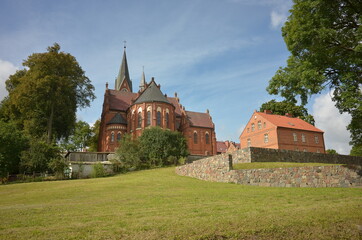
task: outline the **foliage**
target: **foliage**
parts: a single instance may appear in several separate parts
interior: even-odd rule
[[[267,89],[270,94],[279,94],[287,100],[296,103],[299,95],[303,106],[307,103],[309,96],[319,93],[326,88],[333,89],[333,100],[340,112],[347,112],[351,114],[352,120],[348,127],[351,134],[351,144],[362,144],[362,93],[361,89],[362,83],[362,16],[361,12],[362,6],[360,0],[294,0],[294,4],[287,22],[281,30],[288,49],[291,53],[286,67],[279,69],[270,81]]]
[[[358,145],[354,145],[351,150],[350,153],[351,156],[362,156],[362,144]]]
[[[284,100],[285,101],[278,102],[274,99],[270,101],[262,104],[260,108],[260,112],[262,112],[265,110],[270,110],[274,113],[272,114],[284,115],[287,113],[291,114],[295,117],[299,117],[304,120],[313,125],[315,124],[314,118],[312,115],[308,114],[308,110],[303,106],[299,106],[292,102]]]
[[[76,122],[74,130],[72,135],[70,135],[67,139],[63,139],[60,143],[62,148],[63,148],[67,151],[83,151],[88,145],[92,135],[92,131],[88,123],[80,120]]]
[[[100,119],[98,119],[91,128],[91,136],[88,143],[89,147],[89,151],[92,152],[97,152],[98,144],[99,133],[100,123]]]
[[[45,53],[35,53],[29,56],[23,63],[26,68],[18,71],[6,81],[6,88],[9,92],[9,96],[3,104],[4,106],[2,113],[7,118],[17,120],[31,136],[38,138],[47,135],[47,143],[49,143],[54,139],[66,138],[70,135],[75,126],[76,114],[76,109],[87,107],[95,97],[93,93],[94,88],[74,57],[68,53],[60,52],[60,47],[56,42],[53,46],[49,47]]]
[[[150,127],[152,128],[145,129],[140,137],[136,140],[132,140],[130,135],[125,135],[121,140],[118,148],[116,151],[116,158],[115,163],[121,170],[136,169],[141,169],[178,164],[179,159],[184,160],[184,157],[188,155],[186,139],[180,133],[162,129],[158,127]]]
[[[131,168],[140,168],[141,164],[141,157],[139,143],[137,140],[132,140],[131,136],[129,134],[125,134],[123,138],[119,141],[119,146],[116,151],[116,158],[114,161],[117,166],[118,166],[119,170],[127,170]]]
[[[25,137],[23,133],[17,129],[14,123],[7,123],[0,120],[0,156],[1,154],[0,163],[0,177],[5,176],[9,173],[13,174],[19,172],[19,165],[21,152],[26,149],[28,145],[28,141],[27,137]]]
[[[97,163],[93,165],[93,168],[92,177],[96,178],[100,177],[104,177],[108,175],[107,174],[102,164],[101,163]]]
[[[145,129],[142,134],[139,138],[140,145],[140,149],[144,158],[153,166],[163,166],[172,165],[178,162],[174,160],[188,155],[186,139],[178,132],[174,131],[164,130],[158,127],[150,127],[152,128]]]
[[[51,171],[55,174],[58,179],[63,179],[65,175],[65,171],[68,167],[68,163],[67,163],[65,158],[61,156],[59,156],[54,158],[53,158],[49,161],[48,166]]]
[[[51,144],[49,144],[43,140],[33,139],[30,142],[30,147],[26,150],[21,153],[21,160],[20,164],[21,170],[28,173],[32,173],[39,172],[43,173],[51,169],[49,167],[49,163],[54,159],[61,158],[60,152],[60,148]]]
[[[338,154],[336,150],[334,149],[327,149],[326,152],[328,154]]]

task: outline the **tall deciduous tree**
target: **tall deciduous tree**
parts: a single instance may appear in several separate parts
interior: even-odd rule
[[[29,56],[23,63],[26,68],[18,71],[6,81],[6,87],[9,93],[9,97],[4,103],[6,112],[9,118],[16,118],[20,119],[26,131],[32,136],[39,137],[46,134],[48,144],[54,139],[58,139],[69,136],[75,126],[76,114],[76,109],[87,107],[95,97],[93,92],[94,88],[90,81],[74,57],[68,53],[61,52],[59,44],[55,43],[53,46],[49,47],[45,53],[35,53]]]
[[[260,109],[261,112],[265,110],[270,110],[275,114],[281,115],[285,115],[287,113],[291,114],[295,117],[299,117],[313,125],[314,125],[314,118],[312,115],[308,114],[308,110],[305,107],[296,105],[293,102],[285,101],[278,102],[274,99],[268,102],[264,103],[263,103]]]
[[[270,94],[279,94],[295,104],[299,95],[302,105],[306,104],[310,95],[319,93],[326,88],[334,89],[333,100],[340,111],[351,113],[352,119],[348,127],[351,133],[352,144],[362,144],[362,138],[362,25],[362,2],[358,0],[294,0],[294,4],[289,17],[282,29],[282,33],[288,49],[291,53],[286,67],[279,69],[271,80],[267,89]]]

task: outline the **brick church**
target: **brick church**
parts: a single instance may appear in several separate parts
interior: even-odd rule
[[[173,131],[179,131],[184,135],[187,141],[189,153],[193,155],[205,156],[210,155],[217,155],[216,143],[215,126],[210,115],[208,110],[204,113],[198,112],[186,111],[184,106],[182,106],[176,92],[173,98],[162,93],[161,88],[153,78],[147,83],[143,72],[140,83],[139,89],[134,92],[133,85],[129,73],[126,54],[126,49],[124,49],[123,57],[118,76],[115,81],[115,89],[109,89],[107,82],[104,98],[100,127],[98,146],[98,151],[103,152],[114,152],[118,145],[120,140],[124,134],[130,134],[132,138],[136,138],[140,136],[145,128],[156,126]]]

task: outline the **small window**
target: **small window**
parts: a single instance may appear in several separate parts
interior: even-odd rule
[[[297,149],[296,147],[295,151],[299,151],[298,147]]]
[[[247,147],[250,147],[251,145],[251,139],[249,139],[251,138],[247,139]]]
[[[258,121],[258,129],[260,130],[262,128],[262,124],[261,121]]]
[[[255,128],[255,124],[253,124],[255,123],[251,124],[251,131],[254,132]]]
[[[320,153],[319,149],[317,149],[317,153]]]
[[[121,133],[119,131],[117,134],[117,141],[120,141],[121,139]]]
[[[113,131],[111,134],[111,142],[114,142],[115,138],[114,133]]]
[[[302,135],[302,142],[305,143],[306,141],[305,135],[303,133]]]
[[[197,132],[194,132],[193,138],[194,142],[194,144],[197,144],[198,143],[198,139]]]
[[[318,136],[315,136],[315,143],[318,144],[319,143],[319,139]]]
[[[157,111],[157,115],[156,116],[157,120],[156,118],[157,126],[161,126],[161,121],[162,123],[161,118],[161,112],[159,111]]]
[[[147,126],[150,126],[151,124],[151,111],[147,111]]]
[[[298,141],[297,134],[295,133],[293,133],[293,137],[295,143],[296,142]]]
[[[307,152],[307,151],[304,147],[303,152]]]
[[[142,127],[142,112],[139,112],[138,115],[138,122],[137,127],[140,128]]]
[[[205,136],[205,143],[207,144],[211,143],[209,141],[209,133],[206,133]]]
[[[268,134],[264,134],[264,143],[268,143],[269,141]]]
[[[263,123],[264,126],[262,127],[266,128],[266,122]]]

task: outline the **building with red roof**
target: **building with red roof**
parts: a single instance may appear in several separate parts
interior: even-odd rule
[[[169,97],[162,93],[160,85],[157,85],[153,77],[149,83],[147,83],[143,72],[138,92],[133,92],[132,83],[129,74],[126,55],[126,51],[124,50],[123,60],[117,77],[115,83],[115,89],[108,89],[108,82],[105,90],[98,145],[98,151],[103,152],[114,152],[118,145],[120,140],[124,134],[130,134],[134,138],[139,137],[145,128],[156,126],[173,131],[179,131],[184,135],[187,141],[189,151],[191,155],[207,156],[216,154],[216,142],[215,127],[208,110],[205,113],[186,111],[184,106],[180,105],[180,100],[175,92],[175,97]]]
[[[325,153],[325,146],[324,142],[323,131],[308,123],[300,118],[296,118],[288,114],[284,116],[272,114],[272,112],[267,110],[263,112],[259,112],[255,111],[240,136],[240,147],[245,148],[250,146],[255,147],[269,148],[308,152]]]

